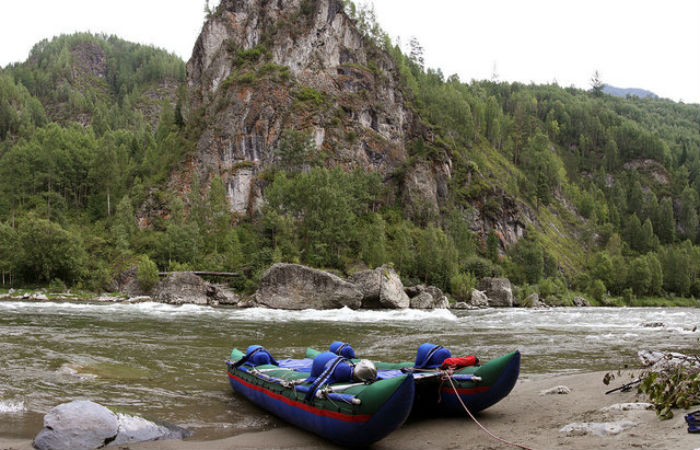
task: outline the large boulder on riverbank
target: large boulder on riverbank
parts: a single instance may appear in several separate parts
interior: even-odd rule
[[[481,279],[479,283],[479,290],[484,291],[484,292],[488,298],[489,306],[494,307],[513,307],[513,296],[511,282],[506,278],[495,278],[487,277]]]
[[[400,278],[393,268],[388,266],[382,266],[372,270],[368,270],[356,273],[349,278],[349,282],[355,285],[363,293],[362,304],[362,308],[373,309],[404,309],[409,307],[410,301],[408,296],[404,291],[404,287]]]
[[[226,301],[226,297],[222,293],[220,288],[204,280],[200,277],[191,272],[172,272],[166,278],[162,280],[154,287],[152,295],[154,301],[172,304],[196,304],[200,305],[217,304],[221,301]]]
[[[189,431],[179,427],[163,424],[157,424],[140,417],[123,414],[116,414],[107,408],[94,402],[82,400],[58,405],[47,413],[44,418],[44,427],[36,436],[33,443],[34,447],[39,450],[89,450],[101,448],[111,443],[120,444],[157,440],[180,439],[192,435]]]
[[[405,290],[410,297],[410,307],[414,309],[445,309],[450,306],[449,301],[442,291],[442,290],[434,286],[417,285]]]
[[[262,276],[254,297],[256,305],[277,309],[299,310],[304,309],[333,309],[347,307],[358,310],[362,305],[363,293],[354,285],[330,273],[300,265],[278,263],[270,267]]]
[[[473,289],[471,293],[470,302],[471,306],[481,308],[487,308],[489,305],[489,300],[485,292],[475,289]]]
[[[112,283],[109,287],[111,292],[122,292],[126,294],[130,297],[136,297],[148,295],[148,292],[142,288],[138,278],[138,267],[135,265],[121,272],[113,279]]]

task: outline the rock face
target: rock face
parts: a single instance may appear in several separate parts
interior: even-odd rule
[[[187,303],[203,305],[212,304],[216,304],[227,301],[227,297],[222,292],[220,288],[209,283],[193,273],[189,272],[173,272],[166,278],[162,280],[154,287],[152,297],[156,301],[173,304],[183,304]]]
[[[365,38],[345,12],[341,0],[224,0],[204,25],[187,66],[187,102],[185,113],[189,121],[200,121],[203,125],[193,166],[205,191],[213,176],[221,176],[226,186],[231,211],[242,214],[251,213],[259,202],[264,183],[257,175],[267,167],[281,163],[280,150],[286,133],[291,129],[306,134],[312,152],[323,152],[326,166],[360,167],[388,174],[407,159],[406,146],[416,138],[431,139],[430,131],[407,104],[397,68],[389,54]],[[431,212],[436,212],[438,198],[446,193],[444,177],[450,178],[450,164],[441,165],[422,164],[406,174],[404,194],[410,204],[414,203]]]
[[[481,279],[479,283],[479,289],[485,292],[488,299],[489,306],[496,307],[513,307],[513,295],[510,281],[505,278],[493,278],[487,277]]]
[[[139,417],[125,414],[115,414],[106,407],[90,401],[75,401],[59,405],[48,412],[44,418],[44,426],[34,439],[34,447],[39,450],[90,450],[104,447],[109,444],[123,444],[155,440],[182,439],[191,435],[188,430],[175,426],[155,423]]]
[[[258,289],[254,296],[256,305],[277,309],[288,309],[292,310],[311,309],[332,309],[346,307],[356,309],[362,306],[363,293],[354,285],[332,274],[300,265],[279,263],[272,266],[262,275]]]
[[[363,293],[362,308],[371,309],[403,309],[409,307],[410,300],[398,275],[393,268],[387,266],[383,266],[372,270],[363,271],[352,275],[348,280],[355,285]]]

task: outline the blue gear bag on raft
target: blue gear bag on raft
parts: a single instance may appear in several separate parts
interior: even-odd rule
[[[334,341],[329,347],[330,352],[348,359],[352,359],[357,358],[354,351],[350,344],[338,341]]]
[[[443,363],[445,359],[450,358],[451,354],[449,350],[439,345],[430,344],[426,343],[419,346],[414,367],[417,369],[434,369],[439,367]]]

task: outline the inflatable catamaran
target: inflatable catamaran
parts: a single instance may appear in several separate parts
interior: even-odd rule
[[[244,352],[234,349],[228,362],[228,377],[233,390],[288,422],[342,445],[360,446],[376,442],[400,427],[414,409],[440,414],[465,414],[464,407],[475,413],[496,403],[511,392],[519,374],[520,354],[516,351],[479,365],[477,357],[452,358],[449,350],[437,345],[424,344],[419,347],[415,362],[388,363],[358,359],[350,345],[335,341],[326,352],[306,348],[306,358],[277,360],[265,349],[258,345],[251,346]]]

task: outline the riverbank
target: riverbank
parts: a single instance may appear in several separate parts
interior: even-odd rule
[[[148,301],[157,301],[151,296],[130,296],[124,292],[99,293],[90,291],[54,292],[44,288],[20,288],[12,290],[0,288],[0,301],[64,301],[77,302],[81,301],[103,303],[136,303]],[[592,307],[681,307],[700,308],[700,300],[694,298],[674,297],[650,297],[634,298],[630,302],[620,297],[610,297],[604,302],[598,302],[593,299],[588,300]],[[572,307],[568,302],[564,302],[559,305],[541,307]],[[458,309],[453,299],[448,305],[448,309]],[[580,294],[571,292],[570,298]],[[246,303],[245,308],[252,305]]]
[[[563,375],[523,375],[511,394],[496,405],[478,414],[477,419],[497,436],[536,449],[621,449],[644,448],[675,449],[697,449],[700,445],[697,435],[687,433],[682,411],[677,411],[673,419],[660,421],[653,410],[605,411],[606,407],[621,403],[644,402],[634,392],[603,394],[610,388],[602,383],[604,371]],[[445,449],[462,449],[471,448],[498,449],[515,448],[492,439],[464,414],[464,418],[412,418],[398,430],[371,447],[378,450],[440,448]],[[187,449],[203,450],[216,449],[316,449],[335,448],[326,441],[279,421],[273,429],[261,432],[245,433],[230,438],[202,441],[195,438],[184,441],[160,441],[135,444],[124,447],[136,450]],[[579,432],[564,432],[560,430],[571,423],[620,423],[629,427],[618,433],[601,436]],[[0,438],[0,449],[27,450],[32,449],[30,440],[9,440]],[[568,394],[544,394],[542,392],[558,386],[566,386],[572,391]],[[634,374],[624,372],[611,386],[621,385]]]

